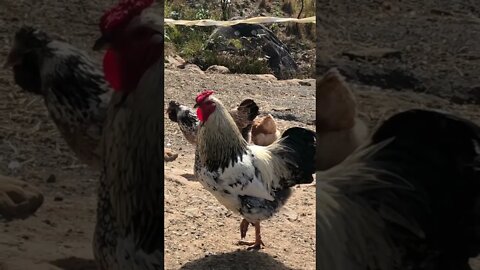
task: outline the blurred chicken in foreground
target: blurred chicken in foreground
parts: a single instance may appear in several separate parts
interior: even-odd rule
[[[323,170],[328,169],[336,165],[342,161],[367,139],[368,133],[368,128],[364,121],[358,117],[356,100],[354,95],[343,78],[336,69],[330,69],[321,80],[317,80],[316,87],[316,121],[317,143],[318,146],[316,158],[316,165],[318,170]]]
[[[305,184],[313,182],[315,147],[315,135],[312,131],[297,127],[286,130],[282,135],[282,139],[266,147],[248,144],[239,131],[233,119],[224,106],[218,99],[212,96],[213,91],[204,91],[196,97],[197,116],[201,124],[197,137],[195,174],[198,180],[202,183],[203,187],[215,196],[217,200],[227,208],[243,217],[240,227],[240,235],[243,240],[251,223],[255,226],[255,241],[250,248],[259,249],[263,244],[260,231],[260,222],[273,216],[286,202],[292,193],[291,187],[300,184]]]
[[[100,168],[100,157],[98,145],[100,141],[107,108],[111,97],[112,91],[104,79],[103,73],[97,65],[82,51],[69,44],[53,39],[43,31],[30,27],[24,26],[16,32],[13,46],[8,56],[5,67],[12,67],[16,84],[26,91],[42,96],[52,119],[69,146],[81,161],[95,168]]]
[[[139,269],[146,270],[163,269],[164,248],[163,229],[163,153],[163,111],[160,105],[163,101],[163,76],[164,72],[163,51],[164,46],[163,19],[147,12],[147,8],[153,4],[154,0],[122,0],[116,6],[105,12],[100,21],[101,36],[94,45],[94,49],[106,48],[103,64],[105,77],[115,91],[108,109],[102,140],[104,158],[98,191],[97,221],[94,238],[94,253],[99,270],[124,270]]]
[[[480,252],[480,127],[470,121],[442,112],[427,110],[410,110],[395,115],[388,119],[374,132],[367,144],[357,150],[338,165],[328,170],[317,173],[317,233],[317,270],[402,270],[406,269],[425,270],[470,270],[469,258],[477,256]]]

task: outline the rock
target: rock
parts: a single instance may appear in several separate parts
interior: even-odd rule
[[[8,164],[8,168],[13,171],[15,171],[21,168],[21,163],[17,161],[12,161]]]
[[[171,149],[167,148],[165,148],[164,151],[164,160],[165,162],[169,162],[173,161],[178,157],[178,153],[174,153]]]
[[[393,49],[389,48],[363,48],[363,49],[348,51],[342,54],[346,56],[353,60],[354,59],[358,59],[379,58],[386,58],[393,57],[398,58],[401,56],[401,52],[398,50]]]
[[[302,79],[292,79],[283,81],[281,81],[287,84],[295,85],[308,86],[312,86],[314,81],[316,81],[313,79],[309,80],[305,79],[301,80]]]
[[[299,80],[298,83],[302,86],[310,86],[313,84],[311,82],[303,80]]]
[[[56,176],[53,174],[49,176],[46,180],[47,183],[55,183],[56,181]]]
[[[213,65],[209,67],[208,67],[206,71],[208,73],[214,73],[225,74],[229,74],[230,72],[230,71],[227,67],[218,65]]]
[[[43,204],[44,198],[42,194],[38,189],[23,181],[5,176],[0,176],[0,215],[8,219],[15,219],[17,218],[24,219],[36,212],[39,207]]]
[[[255,75],[254,79],[262,80],[267,81],[277,81],[277,79],[274,75],[268,74],[257,74],[259,75]]]
[[[186,64],[184,68],[186,70],[200,74],[202,74],[203,76],[204,73],[197,65],[193,64]]]
[[[250,57],[253,62],[259,58],[267,58],[267,63],[269,67],[278,79],[289,79],[294,77],[298,70],[298,66],[293,59],[293,57],[288,48],[284,43],[279,40],[271,30],[264,26],[259,24],[249,24],[242,23],[231,26],[216,28],[207,41],[205,49],[218,53],[225,52],[237,56]]]
[[[165,58],[166,63],[170,64],[171,66],[179,68],[183,68],[186,64],[186,61],[181,57],[177,55],[170,55]]]
[[[336,66],[339,72],[349,80],[362,84],[376,86],[385,89],[403,90],[408,89],[415,91],[422,92],[426,90],[424,83],[418,78],[419,74],[411,70],[398,67],[388,68],[387,67],[379,68],[378,65],[374,65],[366,62],[362,62],[346,60],[345,61],[326,62],[325,64],[317,65],[316,69],[319,74],[324,73],[333,66]]]

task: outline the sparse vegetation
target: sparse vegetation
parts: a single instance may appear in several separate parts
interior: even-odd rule
[[[178,54],[188,62],[196,64],[205,69],[212,65],[222,65],[228,67],[233,73],[245,73],[250,74],[271,73],[264,55],[256,51],[252,62],[252,52],[239,50],[235,55],[230,53],[217,53],[205,49],[205,44],[215,27],[201,27],[171,26],[165,27],[166,54]],[[282,5],[277,4],[271,0],[261,0],[256,2],[229,2],[225,0],[205,1],[165,0],[165,13],[167,18],[191,20],[205,19],[224,20],[235,16],[239,16],[244,18],[258,16],[262,12],[266,12],[268,16],[297,17],[302,5],[300,0],[283,0]],[[294,59],[301,66],[300,77],[311,77],[314,72],[315,25],[311,24],[272,24],[267,26],[299,57]],[[311,0],[304,0],[304,6],[301,17],[313,16],[315,12],[315,2]],[[305,51],[311,51],[311,57],[305,57]],[[237,45],[241,46],[240,40]]]

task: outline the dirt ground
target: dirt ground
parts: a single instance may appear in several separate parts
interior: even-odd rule
[[[480,17],[480,2],[471,0],[390,1],[386,0],[372,1],[331,1],[319,0],[317,4],[318,27],[317,72],[322,73],[332,66],[338,66],[343,74],[354,81],[364,84],[399,90],[407,89],[441,96],[458,103],[480,103],[480,97]]]
[[[337,67],[351,85],[358,96],[359,108],[363,115],[370,120],[370,127],[374,127],[382,120],[396,112],[414,108],[427,108],[443,110],[465,117],[480,124],[480,45],[480,2],[468,0],[438,0],[416,1],[411,0],[393,1],[386,0],[370,1],[335,1],[317,0],[317,72],[319,76],[332,67]],[[480,270],[480,259],[472,259],[472,267],[476,270]],[[316,247],[320,249],[329,247]]]
[[[92,247],[93,230],[95,225],[97,173],[79,163],[57,131],[46,110],[41,98],[21,92],[14,83],[11,71],[0,69],[0,174],[18,177],[38,187],[44,194],[45,202],[34,216],[27,219],[9,222],[0,221],[0,269],[35,270],[63,269],[68,270],[96,270],[93,260]],[[3,66],[15,32],[21,25],[26,24],[38,27],[50,33],[55,33],[73,45],[85,50],[100,62],[100,53],[93,54],[91,48],[99,32],[98,21],[104,10],[117,1],[104,1],[85,0],[77,1],[52,1],[48,0],[26,1],[0,0],[0,62]]]
[[[335,1],[335,5],[323,5],[325,12],[321,19],[324,35],[319,37],[321,51],[326,60],[319,67],[320,73],[336,63],[351,73],[351,81],[362,112],[371,122],[371,126],[394,112],[415,107],[444,109],[466,117],[480,123],[480,110],[475,102],[480,78],[478,39],[479,23],[479,9],[475,1],[465,4],[446,1],[401,1],[402,5],[386,1],[370,1],[364,5],[347,5],[350,1]],[[0,174],[18,177],[40,188],[45,196],[45,203],[34,216],[22,221],[0,222],[0,263],[8,263],[8,269],[44,269],[95,270],[91,245],[95,221],[97,173],[80,164],[66,145],[49,118],[41,99],[21,92],[14,84],[10,71],[0,70]],[[180,154],[178,159],[165,165],[165,269],[315,269],[314,186],[303,186],[297,189],[285,208],[278,215],[263,223],[263,238],[267,248],[258,252],[248,252],[235,244],[239,237],[238,229],[240,218],[229,213],[191,177],[193,170],[193,149],[182,136],[177,127],[165,117],[165,144]],[[280,119],[280,129],[295,125],[313,128],[314,108],[314,86],[303,86],[291,81],[280,82],[260,76],[204,74],[182,70],[166,70],[165,77],[166,82],[165,101],[173,99],[192,106],[196,93],[207,88],[217,90],[219,98],[229,106],[234,106],[246,97],[255,98],[263,113],[271,113]],[[59,34],[72,44],[88,51],[98,32],[97,21],[103,9],[115,1],[36,1],[32,4],[26,1],[0,0],[0,63],[4,61],[15,30],[25,22]],[[369,72],[395,65],[414,78],[410,92],[408,86],[401,91],[371,86],[365,78],[371,78],[359,72],[363,68]],[[351,60],[342,52],[372,45],[402,50],[400,58],[381,58]],[[357,16],[339,16],[346,11],[355,11]],[[397,29],[413,35],[398,35]],[[254,236],[251,230],[247,236],[250,240]],[[451,27],[440,27],[448,22]]]
[[[240,238],[239,229],[241,218],[226,210],[212,195],[202,188],[201,184],[193,180],[194,147],[187,142],[179,130],[178,125],[165,117],[165,144],[180,155],[176,160],[165,164],[165,269],[276,269],[315,269],[315,221],[314,217],[315,189],[312,185],[296,187],[294,194],[280,213],[262,224],[262,237],[267,247],[259,252],[247,252],[245,247],[236,244]],[[184,70],[173,70],[167,69],[165,75],[165,105],[172,99],[188,106],[193,106],[196,94],[205,89],[216,90],[218,98],[231,108],[237,105],[245,98],[252,98],[259,106],[262,114],[269,113],[277,117],[280,130],[293,126],[300,126],[313,129],[314,109],[314,80],[302,80],[311,86],[302,86],[296,81],[278,81],[270,76],[205,74]],[[253,240],[254,235],[252,228],[247,235],[247,239]]]

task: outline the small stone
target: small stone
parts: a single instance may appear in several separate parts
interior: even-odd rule
[[[354,50],[345,52],[342,54],[352,59],[358,59],[377,58],[387,58],[391,57],[398,58],[401,56],[401,51],[389,48],[363,48],[365,49]]]
[[[55,183],[56,181],[56,176],[52,174],[52,175],[49,176],[46,180],[47,183]]]
[[[21,166],[20,162],[16,161],[12,161],[8,164],[8,168],[11,170],[17,170],[21,168]]]
[[[213,65],[209,67],[208,67],[206,71],[208,73],[214,73],[225,74],[229,74],[230,72],[230,71],[227,67],[218,65]]]
[[[297,82],[302,86],[311,86],[312,84],[310,82],[301,80]]]

